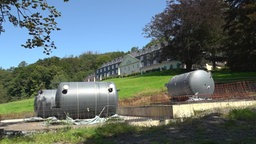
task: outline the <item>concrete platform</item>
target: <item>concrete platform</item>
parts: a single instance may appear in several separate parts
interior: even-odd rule
[[[120,115],[128,116],[149,117],[157,119],[172,119],[190,117],[194,116],[196,113],[208,111],[209,112],[224,111],[228,111],[232,109],[241,108],[245,108],[251,106],[256,106],[256,100],[231,100],[227,101],[207,101],[199,102],[181,103],[169,105],[162,105],[144,106],[128,107],[124,107],[118,108],[118,112],[116,112]]]
[[[211,112],[211,111],[215,112],[222,111],[228,111],[234,109],[241,108],[245,108],[251,106],[256,106],[256,101],[254,100],[232,100],[228,101],[224,101],[208,102],[196,103],[182,104],[178,104],[172,105],[172,110],[173,118],[178,118],[191,117],[195,115],[197,113],[207,111]]]

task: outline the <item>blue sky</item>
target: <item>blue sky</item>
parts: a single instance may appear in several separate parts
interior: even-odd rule
[[[21,61],[25,61],[29,64],[33,63],[40,59],[43,59],[48,57],[57,56],[61,58],[73,56],[78,56],[85,52],[90,51],[101,53],[117,51],[122,51],[126,52],[135,46],[141,48],[151,41],[149,38],[144,38],[142,33],[145,26],[151,20],[154,15],[163,11],[166,6],[166,0],[71,0],[67,3],[64,3],[63,0],[55,0],[53,1],[47,0],[53,5],[62,13],[62,17],[57,19],[58,25],[63,30],[52,33],[52,38],[55,42],[57,49],[53,51],[50,55],[44,55],[42,48],[26,49],[20,46],[21,44],[25,42],[28,37],[27,32],[23,29],[11,26],[7,23],[4,25],[6,32],[0,35],[0,45],[1,49],[0,58],[0,67],[6,69],[14,66],[16,68]]]

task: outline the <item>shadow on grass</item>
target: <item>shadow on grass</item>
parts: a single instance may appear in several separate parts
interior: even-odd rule
[[[164,126],[150,127],[142,127],[132,126],[125,123],[113,124],[108,124],[101,127],[97,129],[95,135],[94,135],[83,143],[112,144],[123,144],[138,143],[136,144],[145,143],[160,144],[175,143],[181,144],[185,143],[196,144],[201,144],[208,143],[206,144],[238,143],[242,143],[251,144],[255,143],[256,139],[255,134],[256,136],[256,124],[255,126],[256,118],[256,110],[247,109],[245,110],[239,110],[231,111],[228,115],[224,115],[219,113],[214,113],[210,114],[197,118],[192,119],[192,118],[185,119],[183,122],[174,122]]]

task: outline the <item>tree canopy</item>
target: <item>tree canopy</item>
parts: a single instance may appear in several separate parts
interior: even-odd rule
[[[51,39],[51,35],[52,31],[55,31],[60,30],[55,19],[61,16],[61,14],[55,7],[48,4],[46,0],[0,0],[0,34],[4,32],[5,32],[5,28],[3,27],[3,23],[8,22],[9,22],[13,25],[18,27],[27,29],[28,33],[31,37],[27,39],[27,41],[22,44],[23,47],[31,49],[37,47],[43,47],[44,49],[44,53],[49,54],[50,54],[51,50],[56,48],[56,47],[53,40]],[[64,2],[68,1],[69,0],[64,0]]]
[[[214,0],[179,0],[177,1],[169,1],[167,4],[167,8],[161,13],[154,16],[151,22],[147,24],[144,30],[146,37],[152,37],[158,39],[163,39],[169,43],[164,50],[163,57],[168,57],[173,59],[177,59],[185,63],[187,67],[187,69],[191,69],[192,64],[199,64],[207,53],[215,54],[213,52],[219,39],[221,39],[220,34],[222,21],[222,10],[225,6],[223,2]]]
[[[87,52],[77,57],[69,57],[63,58],[55,57],[47,58],[39,60],[35,63],[29,65],[24,61],[20,62],[18,67],[11,68],[7,70],[0,69],[0,103],[14,100],[28,98],[36,95],[39,90],[44,89],[56,89],[60,82],[77,81],[83,81],[89,75],[94,73],[98,67],[99,67],[105,62],[107,62],[113,59],[124,55],[124,52],[115,52],[100,54],[95,53],[91,52]]]
[[[256,23],[256,2],[252,0],[189,0],[175,0],[171,1],[168,1],[166,9],[153,17],[150,23],[145,26],[144,31],[145,36],[150,38],[167,41],[168,45],[164,48],[163,57],[167,57],[179,60],[186,64],[188,70],[190,70],[192,65],[195,64],[199,65],[204,61],[211,61],[215,67],[216,61],[227,61],[230,68],[236,70],[256,70],[256,65],[251,63],[256,60],[256,53],[255,51],[256,39],[255,35],[256,31],[255,27]]]
[[[256,1],[254,0],[227,0],[228,4],[229,4],[229,8],[226,13],[226,23],[224,27],[225,29],[228,33],[228,37],[226,45],[226,53],[228,57],[228,64],[233,70],[248,71],[255,71],[256,69],[256,63],[255,65],[256,57]]]

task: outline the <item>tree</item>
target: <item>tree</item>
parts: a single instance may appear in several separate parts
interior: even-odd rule
[[[13,77],[8,84],[8,88],[7,89],[8,93],[12,98],[13,99],[17,99],[28,98],[36,95],[39,90],[42,89],[49,89],[56,88],[56,86],[59,82],[68,80],[68,76],[67,75],[62,69],[63,68],[54,65],[48,66],[44,66],[37,64],[32,64],[25,67],[19,67],[15,69],[12,73],[12,77]]]
[[[131,49],[131,53],[136,52],[139,50],[139,47],[132,47]]]
[[[87,52],[77,57],[71,57],[63,58],[55,57],[47,58],[40,60],[35,63],[27,65],[26,62],[21,62],[19,67],[14,67],[8,70],[4,70],[0,68],[0,103],[3,102],[32,97],[30,96],[35,96],[40,89],[56,89],[60,82],[69,81],[83,81],[85,77],[95,72],[96,69],[104,63],[116,58],[123,56],[126,53],[122,52],[115,52],[100,54],[95,53],[91,52]]]
[[[225,29],[228,33],[227,45],[225,46],[227,47],[226,51],[228,58],[228,65],[232,70],[245,71],[255,71],[256,69],[255,60],[256,62],[256,47],[255,49],[256,43],[256,1],[252,0],[227,0],[229,7],[228,11],[226,13],[226,19]]]
[[[0,103],[7,102],[9,100],[8,95],[8,93],[6,87],[7,87],[8,83],[12,78],[11,76],[11,72],[1,69],[0,70]]]
[[[43,47],[44,49],[44,53],[48,54],[52,51],[51,50],[56,48],[54,41],[51,40],[51,32],[56,30],[60,30],[61,29],[57,27],[57,22],[54,20],[62,15],[61,14],[55,7],[48,4],[46,0],[21,0],[23,1],[15,0],[0,0],[0,34],[5,31],[4,26],[3,28],[3,23],[8,21],[15,26],[18,26],[22,28],[26,28],[28,30],[28,34],[32,37],[28,38],[26,42],[22,45],[23,47],[31,49],[37,47]],[[64,0],[64,2],[66,1],[68,0]]]
[[[190,70],[193,64],[200,64],[204,57],[205,53],[211,53],[210,49],[214,48],[213,45],[215,45],[216,40],[222,38],[222,37],[217,38],[214,33],[221,30],[220,24],[222,19],[221,14],[224,6],[222,1],[210,0],[179,0],[177,1],[169,1],[165,10],[161,13],[156,15],[148,25],[143,29],[147,37],[151,37],[168,42],[168,44],[163,50],[163,58],[168,57],[173,59],[177,59],[181,61],[186,64],[187,69]]]
[[[26,67],[28,64],[27,65],[26,61],[23,61],[19,63],[18,67]]]

